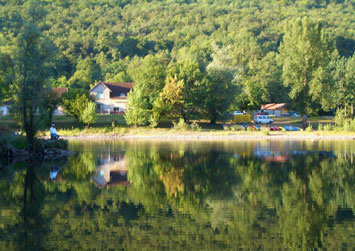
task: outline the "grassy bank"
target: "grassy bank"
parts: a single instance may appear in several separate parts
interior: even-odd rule
[[[293,126],[300,127],[302,122],[301,118],[289,117],[285,117],[275,118],[273,125],[261,125],[261,131],[243,130],[238,126],[230,128],[226,130],[222,123],[211,125],[206,121],[196,121],[193,126],[182,125],[174,129],[173,123],[169,121],[163,122],[158,128],[142,127],[133,127],[127,126],[122,115],[99,115],[97,120],[89,129],[69,116],[54,116],[53,121],[56,125],[59,135],[64,136],[106,135],[168,135],[191,134],[204,136],[213,135],[270,135],[312,135],[316,136],[343,135],[354,135],[355,132],[334,126],[334,117],[316,117],[308,119],[309,127],[306,131],[298,132],[270,131],[270,126]],[[1,116],[0,121],[1,125],[9,128],[10,131],[19,131],[12,118],[8,116]],[[38,136],[49,136],[49,130],[46,128],[38,132]]]
[[[262,137],[275,138],[300,137],[317,138],[326,137],[339,137],[348,136],[355,137],[355,132],[341,131],[270,131],[266,126],[259,131],[241,130],[227,130],[205,129],[196,130],[188,129],[159,128],[139,127],[135,128],[119,127],[112,128],[108,127],[106,128],[100,128],[78,129],[69,130],[65,129],[59,130],[58,133],[64,138],[70,139],[72,137],[80,139],[90,138],[95,139],[126,138],[158,138],[163,139],[167,138],[174,139],[194,139],[201,138],[210,139],[219,137],[223,138],[244,137],[253,137],[258,138]],[[43,137],[49,137],[49,132],[42,132],[37,135]]]

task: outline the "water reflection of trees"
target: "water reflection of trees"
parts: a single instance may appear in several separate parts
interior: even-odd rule
[[[48,179],[48,168],[34,169],[19,168],[2,174],[9,179],[0,178],[0,197],[7,200],[0,202],[0,215],[9,215],[0,219],[0,250],[12,247],[24,249],[21,243],[41,249],[57,249],[58,239],[63,249],[181,249],[233,249],[237,247],[273,249],[309,249],[315,247],[332,247],[337,250],[343,245],[349,247],[353,245],[355,198],[354,199],[355,181],[354,168],[349,157],[339,154],[337,158],[330,158],[321,154],[308,154],[289,156],[286,162],[267,162],[255,156],[236,157],[234,151],[213,150],[207,149],[197,150],[187,147],[178,147],[167,150],[157,147],[138,147],[135,145],[126,147],[125,159],[128,166],[128,179],[133,185],[129,187],[118,186],[102,189],[94,186],[91,177],[95,171],[98,156],[91,152],[72,156],[62,169],[60,182],[53,182]],[[24,207],[24,198],[30,202]]]
[[[330,223],[335,224],[334,216],[342,212],[338,205],[347,208],[352,208],[351,212],[353,216],[354,204],[354,169],[351,162],[351,158],[334,157],[326,152],[307,154],[301,154],[290,156],[288,162],[268,163],[252,157],[235,159],[232,154],[211,152],[204,154],[194,154],[190,152],[172,152],[166,154],[159,152],[133,153],[129,178],[133,184],[139,184],[135,189],[148,192],[143,195],[141,202],[146,203],[163,200],[165,197],[170,200],[169,205],[177,210],[183,209],[198,214],[204,209],[213,211],[206,220],[212,225],[215,231],[229,233],[222,238],[227,241],[228,237],[237,238],[242,246],[249,247],[255,247],[267,245],[271,247],[306,249],[313,247],[324,247],[327,237],[335,228],[329,228]],[[133,161],[138,158],[139,164]],[[228,241],[233,242],[233,238]]]
[[[44,205],[44,188],[39,178],[36,161],[32,160],[25,163],[17,163],[14,167],[15,171],[10,174],[8,170],[2,175],[11,175],[14,180],[10,183],[4,179],[0,179],[0,186],[1,200],[0,207],[1,211],[0,236],[0,249],[4,250],[8,249],[13,250],[43,249],[43,239],[42,233],[47,231],[47,219],[48,215],[41,213]]]

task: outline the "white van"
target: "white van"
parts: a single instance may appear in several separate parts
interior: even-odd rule
[[[273,119],[271,118],[267,115],[256,115],[255,117],[254,115],[254,120],[255,124],[266,124],[271,123],[269,124],[273,123]]]

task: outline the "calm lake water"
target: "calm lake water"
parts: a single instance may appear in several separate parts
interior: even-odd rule
[[[0,172],[0,250],[181,250],[294,249],[355,250],[355,141],[222,141],[218,142],[142,141],[97,141],[77,142],[70,142],[70,149],[76,153],[67,160],[24,163],[18,163]]]

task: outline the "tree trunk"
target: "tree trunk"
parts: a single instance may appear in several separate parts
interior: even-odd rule
[[[307,127],[307,119],[305,115],[306,105],[306,100],[307,92],[306,88],[308,83],[307,74],[307,70],[305,70],[304,74],[303,91],[303,98],[302,103],[303,101],[302,108],[302,119],[303,117],[302,124],[303,129],[304,131]],[[308,64],[308,59],[306,56],[306,67]]]
[[[49,111],[48,116],[49,121],[48,122],[48,126],[50,126],[52,124],[53,116],[54,109],[50,109],[50,113]]]
[[[348,106],[344,105],[344,112],[345,118],[347,115],[347,107]]]
[[[180,112],[185,123],[187,122],[187,118],[186,114],[184,110],[184,108],[182,105],[180,108]]]

